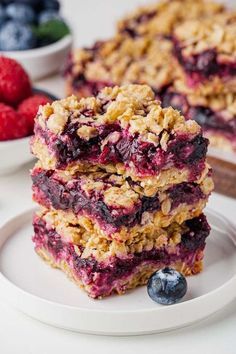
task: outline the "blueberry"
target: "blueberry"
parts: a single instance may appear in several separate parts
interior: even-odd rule
[[[39,24],[42,24],[47,22],[51,20],[55,20],[56,19],[61,20],[61,16],[59,15],[57,11],[52,10],[48,10],[46,11],[42,11],[39,15],[38,20]]]
[[[188,106],[185,96],[181,94],[174,92],[167,92],[169,91],[165,92],[162,98],[162,103],[163,107],[167,107],[171,106],[176,109],[180,111],[184,114],[187,112]]]
[[[43,3],[43,8],[46,10],[52,10],[59,11],[60,9],[60,5],[59,1],[55,0],[44,0]]]
[[[171,268],[167,267],[160,270],[151,275],[148,282],[147,287],[148,294],[152,300],[156,302],[164,305],[168,305],[173,304],[177,302],[186,294],[187,288],[187,283],[185,277],[181,273]]]
[[[217,54],[215,50],[213,49],[208,49],[210,50],[205,50],[202,54],[198,55],[196,59],[196,64],[197,70],[207,76],[217,73],[218,69],[217,60]]]
[[[4,8],[0,3],[0,27],[5,20],[6,18],[6,13]]]
[[[35,6],[34,5],[39,3],[42,0],[16,0],[18,1],[12,0],[2,0],[1,3],[2,1],[4,5],[8,5],[16,2],[20,4],[27,4],[31,6]]]
[[[30,6],[26,4],[16,3],[12,3],[6,7],[6,13],[9,18],[23,23],[33,23],[35,20],[35,13],[31,6]]]
[[[41,1],[42,0],[16,0],[18,1],[12,0],[2,0],[3,4],[5,5],[9,5],[9,4],[17,2],[17,3],[31,5],[29,6],[36,8],[34,7],[38,6]]]
[[[9,21],[5,24],[4,24],[0,31],[0,50],[4,51],[23,50],[31,49],[35,47],[36,43],[36,39],[30,27],[29,26],[18,22]]]

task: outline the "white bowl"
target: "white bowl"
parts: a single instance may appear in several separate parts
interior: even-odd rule
[[[53,44],[38,48],[30,50],[18,51],[4,51],[0,52],[1,55],[7,56],[16,60],[23,66],[33,81],[47,76],[56,72],[60,70],[64,63],[71,49],[72,43],[72,35],[70,34],[64,37]]]
[[[16,170],[26,163],[30,161],[34,158],[32,154],[30,153],[30,149],[29,145],[30,137],[26,137],[18,139],[6,141],[0,141],[0,175],[11,173],[12,171]]]

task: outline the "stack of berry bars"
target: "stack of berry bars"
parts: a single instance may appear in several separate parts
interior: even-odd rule
[[[187,120],[172,108],[162,108],[154,96],[154,92],[146,85],[129,85],[121,87],[105,88],[95,97],[83,98],[79,100],[73,96],[41,107],[36,118],[35,135],[31,143],[33,153],[40,159],[32,171],[33,189],[33,198],[41,207],[34,219],[34,240],[36,252],[51,265],[61,269],[66,273],[93,298],[101,298],[115,292],[121,294],[127,290],[146,283],[150,275],[155,271],[165,266],[172,266],[186,275],[196,274],[201,271],[205,241],[210,229],[206,219],[202,213],[213,187],[210,168],[205,160],[208,142],[203,136],[199,126],[195,121]]]

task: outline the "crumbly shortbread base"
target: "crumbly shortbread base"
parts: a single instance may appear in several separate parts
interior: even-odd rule
[[[129,252],[139,251],[151,247],[154,243],[158,243],[157,233],[161,232],[162,228],[166,228],[172,223],[182,224],[186,220],[199,216],[206,205],[207,199],[205,200],[200,200],[198,203],[190,205],[181,205],[175,209],[168,215],[164,215],[162,211],[157,212],[151,216],[144,215],[143,220],[143,224],[137,224],[132,227],[127,227],[123,226],[119,231],[111,233],[106,230],[101,228],[91,217],[76,215],[73,212],[56,210],[51,209],[51,211],[46,214],[45,218],[55,225],[57,230],[59,231],[63,230],[63,235],[69,240],[75,244],[78,240],[78,236],[87,239],[91,234],[95,243],[99,240],[106,244],[105,239],[112,241],[110,245],[108,241],[106,246],[110,249],[112,254],[122,254],[126,255]],[[90,252],[93,252],[93,242],[90,247]],[[133,241],[135,244],[128,244]],[[42,209],[44,214],[46,209]],[[71,225],[68,230],[67,225]],[[103,249],[100,254],[103,255]],[[79,225],[81,228],[77,229]]]
[[[149,264],[144,264],[137,267],[132,274],[127,277],[122,278],[116,281],[111,285],[109,293],[106,293],[98,297],[100,299],[113,293],[121,295],[129,290],[146,284],[150,276],[156,271],[164,267],[163,263],[156,264]],[[35,250],[41,258],[48,263],[51,267],[60,269],[78,286],[86,291],[90,297],[96,298],[96,295],[94,293],[93,284],[87,284],[82,281],[77,275],[66,261],[66,260],[57,261],[49,251],[42,247]],[[202,271],[203,267],[202,255],[202,251],[196,252],[195,261],[190,265],[184,262],[178,261],[169,265],[170,267],[174,268],[186,276],[197,274]]]
[[[37,214],[41,217],[43,216],[46,221],[54,227],[59,234],[61,234],[66,241],[85,247],[86,251],[86,256],[92,254],[96,259],[101,260],[113,256],[125,256],[130,253],[139,252],[152,249],[152,247],[160,247],[168,244],[175,245],[179,243],[181,239],[181,229],[180,225],[185,221],[199,216],[206,205],[206,201],[201,200],[198,204],[189,206],[185,205],[176,209],[174,214],[165,217],[161,212],[156,214],[153,220],[148,221],[143,225],[136,225],[131,228],[122,227],[120,231],[109,234],[101,229],[98,224],[94,223],[92,219],[84,216],[76,215],[70,212],[43,209]],[[171,230],[171,224],[175,225],[175,231],[170,238],[167,232]]]

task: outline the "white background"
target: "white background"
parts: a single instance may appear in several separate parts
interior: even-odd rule
[[[0,302],[0,354],[27,354],[31,353],[38,354],[72,354],[77,353],[82,354],[93,353],[100,354],[141,353],[176,354],[180,353],[197,354],[220,354],[224,353],[231,354],[236,354],[236,299],[232,304],[219,313],[204,321],[191,327],[163,334],[134,337],[108,337],[85,335],[70,332],[51,327],[31,319]],[[89,45],[96,39],[110,37],[114,30],[114,22],[128,10],[133,9],[135,5],[151,2],[143,0],[63,0],[63,12],[73,28],[76,46]],[[8,217],[28,208],[32,205],[30,187],[31,183],[28,174],[29,165],[10,176],[0,177],[0,224],[4,222]],[[213,193],[209,206],[236,222],[236,201]],[[55,94],[61,96],[63,95],[63,83],[61,78],[53,77],[36,84],[50,90]],[[232,0],[231,5],[236,1]]]

